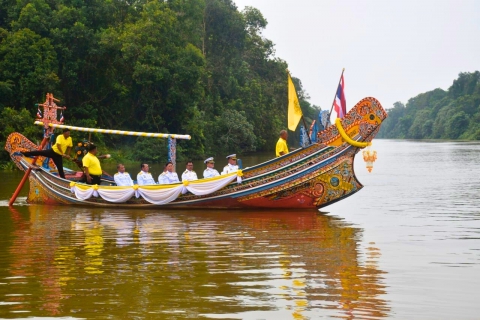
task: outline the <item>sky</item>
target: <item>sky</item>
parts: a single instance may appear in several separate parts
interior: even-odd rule
[[[395,102],[406,103],[418,94],[440,88],[446,91],[461,72],[480,71],[480,0],[474,0],[345,0],[341,1],[325,0],[233,0],[241,12],[247,6],[258,8],[269,23],[262,34],[275,44],[275,56],[288,62],[290,74],[300,79],[304,89],[310,96],[310,102],[325,110],[331,107],[342,70],[344,68],[345,92],[348,110],[364,97],[371,96],[377,98],[385,109],[392,108]]]

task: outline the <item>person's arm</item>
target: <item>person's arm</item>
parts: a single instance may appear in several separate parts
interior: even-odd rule
[[[59,151],[62,156],[64,155],[64,153],[62,149],[62,144],[61,146],[60,139],[61,135],[58,135],[56,139],[56,142],[55,143]]]
[[[275,149],[275,153],[276,157],[277,157],[281,156],[283,151],[281,151],[280,143],[280,139],[279,141],[277,141]]]
[[[60,153],[63,157],[64,153],[62,149],[62,145],[60,143],[56,143],[57,147],[60,152]]]
[[[163,173],[160,174],[158,178],[158,184],[168,184],[168,179],[166,179],[166,175],[164,171]]]
[[[87,182],[91,182],[91,175],[90,177],[88,166],[90,162],[89,163],[88,157],[88,153],[82,160],[82,166],[84,173],[86,177]]]
[[[62,157],[64,157],[70,159],[69,153],[71,148],[69,147],[68,146],[66,152],[65,153],[62,149],[62,147],[61,143],[58,142],[58,138],[57,136],[56,145]]]
[[[55,144],[57,145],[57,147],[61,154],[61,156],[66,158],[70,159],[70,156],[64,152],[63,153],[62,146],[60,143]],[[69,149],[71,148],[67,148],[67,152],[69,152]]]
[[[89,173],[88,167],[85,167],[84,165],[83,170],[84,168],[84,174],[85,172],[87,182],[89,182],[90,183],[92,179]]]
[[[69,137],[67,141],[68,142],[66,147],[66,151],[65,153],[68,159],[71,160],[72,160],[70,154],[73,146],[73,142],[71,137]]]
[[[72,147],[67,147],[67,148],[64,154],[63,151],[61,148],[60,144],[57,144],[57,146],[60,152],[62,152],[62,157],[66,158],[70,160],[71,160],[70,154],[71,148]]]
[[[287,154],[289,152],[288,147],[286,143],[284,143],[282,147],[282,149],[279,153],[281,156]]]

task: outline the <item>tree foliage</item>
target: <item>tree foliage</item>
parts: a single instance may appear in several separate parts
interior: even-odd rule
[[[248,7],[241,13],[232,0],[168,0],[164,1],[82,0],[0,0],[0,112],[17,112],[23,116],[14,121],[27,121],[26,112],[33,118],[36,111],[34,104],[43,101],[46,92],[52,92],[68,107],[65,116],[68,124],[117,129],[191,134],[193,140],[179,143],[179,150],[191,159],[222,152],[244,152],[272,149],[280,131],[286,124],[287,105],[286,62],[276,57],[273,43],[261,34],[268,22],[257,8]],[[158,144],[115,136],[104,136],[104,143],[112,147],[127,143],[144,154],[141,158],[161,161],[165,156],[155,155],[162,143]],[[305,117],[313,119],[317,108],[311,105],[299,79],[295,79]],[[4,126],[4,136],[11,127]]]
[[[439,89],[420,94],[410,99],[406,105],[396,101],[393,108],[387,110],[389,116],[382,125],[378,137],[382,138],[433,139],[453,139],[480,140],[480,72],[476,71],[472,73],[460,73],[458,78],[454,80],[452,86],[446,91]]]

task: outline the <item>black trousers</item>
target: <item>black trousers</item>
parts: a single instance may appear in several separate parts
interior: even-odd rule
[[[101,179],[101,175],[94,175],[90,174],[91,180],[91,182],[86,181],[86,184],[93,185],[98,184],[96,185],[100,185]]]
[[[42,156],[47,157],[52,159],[57,168],[60,177],[65,179],[65,175],[63,169],[63,160],[62,156],[57,153],[52,149],[47,149],[45,150],[34,151],[28,152],[24,152],[23,155],[28,157],[33,156]]]

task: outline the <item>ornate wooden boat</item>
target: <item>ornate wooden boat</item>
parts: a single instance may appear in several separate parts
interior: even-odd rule
[[[82,172],[68,171],[64,180],[41,165],[31,165],[32,158],[15,155],[17,151],[35,150],[40,148],[19,133],[12,133],[7,139],[5,148],[10,154],[12,159],[21,170],[31,170],[29,177],[30,189],[26,200],[30,203],[76,205],[88,206],[149,208],[154,207],[183,208],[285,208],[297,209],[321,208],[354,194],[363,187],[356,177],[353,166],[355,155],[370,143],[377,133],[383,120],[388,116],[378,101],[370,97],[362,100],[350,110],[344,118],[338,119],[335,124],[318,133],[317,142],[282,156],[230,174],[213,178],[167,185],[162,185],[123,187],[106,185],[92,186],[78,182]],[[58,124],[54,127],[70,127]]]

